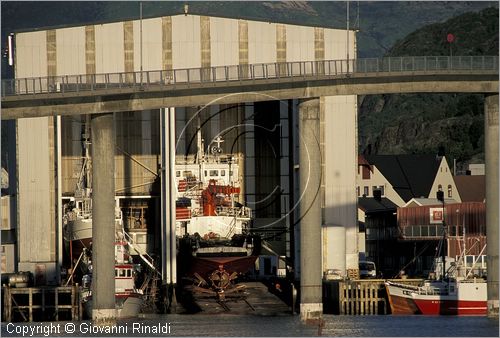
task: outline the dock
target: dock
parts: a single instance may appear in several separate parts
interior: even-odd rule
[[[345,315],[383,315],[390,314],[390,308],[384,282],[388,280],[380,279],[359,279],[355,280],[325,281],[323,287],[323,300],[325,313]],[[418,285],[423,280],[419,279],[394,279],[399,283],[413,285]]]
[[[241,284],[246,285],[245,292],[246,297],[233,299],[229,298],[222,304],[218,303],[215,298],[202,295],[193,295],[188,306],[187,313],[209,314],[241,314],[250,315],[269,316],[292,315],[291,307],[277,296],[269,291],[267,286],[260,282],[246,282]]]
[[[3,294],[3,321],[8,322],[58,321],[61,320],[80,320],[83,313],[78,290],[78,285],[63,287],[53,287],[49,286],[39,287],[25,287],[17,288],[4,285],[2,290]]]

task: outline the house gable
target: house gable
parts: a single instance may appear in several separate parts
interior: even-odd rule
[[[436,180],[436,176],[442,165],[446,172],[450,176],[440,176],[442,183],[448,187],[448,177],[452,180],[451,174],[444,158],[438,157],[434,155],[410,155],[365,155],[366,162],[373,166],[374,177],[377,171],[387,180],[388,184],[398,197],[390,196],[389,198],[399,205],[403,205],[414,197],[427,197],[431,196]],[[452,190],[456,192],[456,187],[452,185]],[[402,200],[399,203],[398,199]]]
[[[442,157],[431,188],[427,196],[429,198],[436,198],[436,192],[441,188],[444,193],[444,197],[453,199],[458,202],[462,202],[461,201],[460,195],[456,185],[445,157]]]

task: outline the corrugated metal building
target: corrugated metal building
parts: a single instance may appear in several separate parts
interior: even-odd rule
[[[355,32],[343,30],[193,15],[188,14],[101,24],[23,32],[15,35],[15,76],[19,78],[57,75],[144,71],[276,62],[345,59],[348,47],[351,58],[356,55]],[[85,117],[50,118],[17,120],[18,208],[19,212],[18,229],[19,270],[46,271],[49,281],[54,281],[62,259],[61,230],[62,199],[72,194],[82,162],[82,139]],[[201,112],[200,119],[205,140],[210,140],[226,129],[224,150],[244,154],[245,199],[257,214],[256,226],[292,228],[298,197],[298,186],[294,165],[298,163],[297,100],[274,101],[270,97],[268,102],[224,106],[213,102]],[[321,97],[321,162],[324,172],[321,190],[324,226],[323,237],[323,268],[336,268],[332,244],[333,227],[343,226],[346,230],[346,268],[357,269],[355,169],[357,156],[356,111],[356,96]],[[131,205],[149,208],[151,226],[157,223],[158,191],[155,183],[159,160],[159,111],[145,111],[116,114],[116,187],[122,208],[127,209]],[[198,124],[188,123],[198,111],[198,107],[176,107],[177,155],[193,154],[196,149],[189,145]],[[290,255],[291,244],[287,242],[281,253]],[[149,237],[154,236],[155,232],[148,230]]]
[[[454,258],[462,253],[464,249],[464,240],[463,238],[465,230],[465,247],[469,255],[474,255],[485,254],[485,251],[481,252],[486,244],[486,210],[485,203],[479,202],[466,202],[462,203],[457,203],[441,205],[399,208],[397,212],[399,230],[403,240],[425,241],[426,240],[438,240],[442,235],[443,225],[442,212],[444,209],[444,223],[446,227],[448,250],[448,255]],[[436,217],[432,216],[436,213],[438,213]]]

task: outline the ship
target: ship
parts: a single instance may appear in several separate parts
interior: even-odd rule
[[[416,314],[431,315],[487,315],[487,284],[485,280],[481,278],[463,279],[450,278],[442,280],[426,280],[422,286],[415,286],[407,285],[391,281],[385,283],[391,309],[393,314],[406,315]]]
[[[139,268],[137,264],[133,264],[132,259],[127,249],[127,242],[122,238],[115,241],[115,305],[117,318],[133,318],[138,316],[144,302],[143,297],[143,291],[135,286],[135,281]],[[80,296],[85,314],[88,318],[92,318],[92,310],[93,306],[92,297],[92,265],[90,262],[87,274],[82,277],[82,286]],[[117,233],[117,238],[121,234]]]
[[[73,263],[76,261],[82,262],[82,268],[85,264],[85,250],[90,248],[92,240],[92,189],[91,185],[92,179],[90,149],[90,139],[89,120],[85,125],[85,131],[82,136],[83,142],[84,155],[82,159],[82,165],[78,177],[73,196],[69,198],[69,202],[64,205],[63,212],[63,235],[66,251],[69,255],[71,268],[73,268]],[[118,200],[116,200],[115,207],[115,229],[123,229],[122,214]]]
[[[238,158],[232,154],[224,154],[221,145],[224,140],[218,136],[208,148],[210,150],[205,153],[200,131],[198,129],[197,140],[198,150],[195,156],[177,158],[175,183],[177,189],[176,212],[176,234],[178,241],[178,264],[180,277],[194,281],[197,291],[221,296],[220,291],[241,290],[236,285],[237,278],[246,274],[254,267],[261,247],[260,236],[251,233],[252,212],[250,208],[244,205],[242,194],[242,180]]]
[[[90,139],[89,120],[85,125],[85,131],[82,136],[83,140],[84,155],[78,177],[74,194],[64,206],[63,227],[63,235],[68,261],[67,265],[69,274],[66,284],[76,281],[81,282],[80,298],[86,315],[91,319],[92,305],[92,292],[91,288],[92,276],[92,185],[90,147]],[[138,245],[134,241],[124,228],[122,213],[118,199],[115,199],[114,219],[115,239],[115,294],[117,317],[121,318],[136,317],[143,306],[145,284],[140,288],[136,288],[136,278],[141,269],[139,264],[133,264],[132,254],[137,255],[146,268],[148,273],[159,274],[153,263],[153,259]]]
[[[403,315],[421,314],[426,315],[487,315],[487,283],[483,276],[479,276],[474,273],[477,264],[487,245],[482,246],[480,254],[468,264],[466,247],[465,230],[464,226],[463,244],[463,251],[456,261],[452,257],[447,257],[442,253],[441,257],[435,257],[434,271],[430,273],[430,278],[424,281],[422,285],[409,285],[392,281],[386,281],[385,285],[392,314]],[[446,231],[443,231],[442,244],[446,239]],[[448,270],[444,268],[449,265]],[[444,251],[441,244],[440,248]]]

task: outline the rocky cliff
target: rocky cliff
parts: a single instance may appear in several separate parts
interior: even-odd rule
[[[439,147],[444,147],[448,160],[458,159],[458,170],[463,170],[468,163],[484,161],[484,96],[475,94],[406,94],[376,95],[359,97],[359,152],[375,154],[428,153],[437,153]],[[445,38],[449,32],[455,35],[455,40],[451,46],[451,52],[455,55],[498,55],[498,8],[489,8],[476,13],[468,13],[439,24],[433,24],[420,29],[397,42],[386,56],[434,55],[450,55],[450,45]]]

